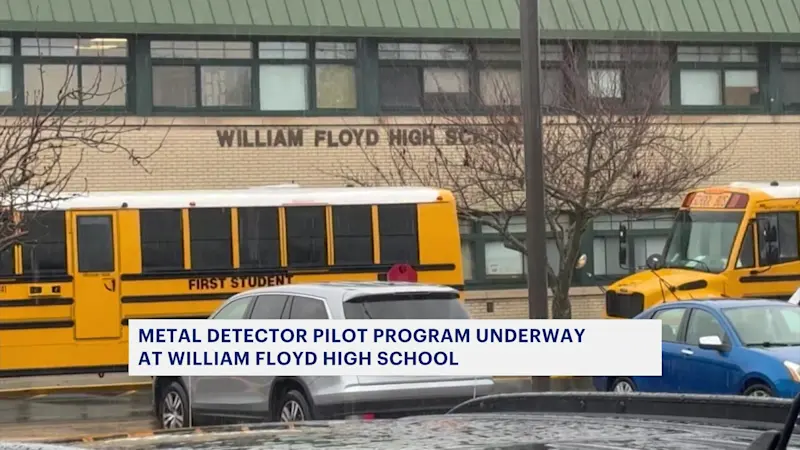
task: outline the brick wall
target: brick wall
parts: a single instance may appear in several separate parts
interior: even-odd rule
[[[482,319],[523,319],[528,318],[528,310],[527,291],[523,289],[507,290],[469,291],[466,294],[466,305],[471,317]],[[572,307],[572,318],[577,319],[597,319],[602,318],[604,310],[604,299],[603,292],[597,287],[577,287],[570,290],[570,295]]]
[[[334,174],[343,169],[366,175],[374,172],[363,152],[386,160],[388,128],[419,127],[420,121],[410,118],[149,118],[145,128],[124,135],[121,143],[142,155],[148,154],[160,146],[160,150],[137,167],[124,152],[108,153],[67,150],[64,155],[65,164],[74,163],[82,155],[82,161],[68,188],[79,191],[126,190],[202,189],[234,188],[293,182],[309,186],[342,185],[342,180]],[[750,116],[673,117],[676,126],[695,127],[704,122],[701,137],[713,145],[724,145],[733,142],[729,150],[735,165],[726,173],[709,182],[793,180],[800,171],[800,116]],[[527,318],[527,304],[524,291],[518,290],[469,292],[467,303],[473,316],[483,318]],[[596,288],[573,289],[573,317],[578,318],[598,318],[602,312],[602,297]],[[302,128],[303,146],[270,146],[266,141],[275,138],[275,133],[292,127]],[[378,142],[368,142],[366,147],[355,144],[346,145],[338,136],[343,128],[362,130],[361,140],[376,136]],[[232,146],[220,146],[219,132],[230,132]],[[328,130],[337,142],[338,147],[328,143]],[[419,145],[420,154],[424,154],[426,145]],[[246,130],[247,138],[237,133]],[[140,119],[126,118],[131,123]],[[406,136],[413,142],[415,136]]]
[[[291,182],[312,186],[341,185],[341,180],[332,174],[343,168],[366,174],[371,170],[364,157],[364,149],[357,145],[329,147],[325,139],[315,146],[315,131],[331,131],[335,138],[342,127],[378,131],[379,143],[366,147],[366,152],[378,157],[387,155],[386,127],[402,127],[418,123],[413,119],[345,118],[150,118],[145,129],[124,135],[123,144],[136,150],[137,154],[146,155],[162,143],[161,150],[143,162],[144,169],[135,166],[124,152],[110,154],[87,151],[70,187],[77,190],[166,189],[230,188]],[[719,116],[674,118],[685,123],[677,126],[695,127],[700,120],[707,120],[701,136],[709,142],[720,145],[736,140],[729,151],[736,164],[730,171],[708,182],[791,180],[800,172],[800,126],[800,116]],[[261,142],[265,141],[267,130],[274,131],[298,126],[303,129],[303,147],[220,147],[217,131],[246,130],[248,144],[255,145],[255,132],[259,130]],[[65,162],[77,162],[78,150],[70,150],[64,155]]]

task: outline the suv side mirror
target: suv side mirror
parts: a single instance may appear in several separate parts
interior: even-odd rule
[[[727,344],[723,343],[720,337],[715,335],[705,336],[699,338],[699,346],[701,349],[712,350],[723,352],[727,351],[729,348]]]
[[[661,268],[662,264],[662,259],[660,254],[653,254],[649,256],[648,256],[646,261],[646,265],[649,269],[654,270]]]

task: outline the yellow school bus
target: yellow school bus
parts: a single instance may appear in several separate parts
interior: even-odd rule
[[[773,183],[734,183],[729,185],[696,190],[687,194],[677,214],[663,253],[648,257],[648,270],[644,270],[616,282],[606,292],[606,316],[612,318],[630,318],[656,304],[663,302],[708,298],[770,298],[787,300],[800,286],[800,252],[798,248],[798,214],[800,210],[800,184]]]
[[[127,371],[127,321],[142,318],[206,318],[223,300],[240,291],[262,286],[327,281],[373,281],[386,279],[387,270],[398,264],[411,265],[418,281],[463,287],[460,241],[454,196],[449,191],[424,187],[344,188],[267,187],[237,190],[162,192],[108,192],[70,197],[46,211],[28,212],[25,241],[0,253],[0,377],[68,373],[99,373]]]

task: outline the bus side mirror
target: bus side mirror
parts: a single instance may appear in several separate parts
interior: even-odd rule
[[[650,270],[656,270],[662,267],[662,261],[661,256],[660,254],[653,254],[648,257],[647,256],[646,265]]]
[[[621,223],[619,226],[619,250],[618,254],[619,262],[620,267],[624,267],[628,265],[627,242],[627,227]]]

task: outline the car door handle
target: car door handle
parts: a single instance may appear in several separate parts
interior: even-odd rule
[[[682,353],[686,355],[692,355],[695,353],[691,350],[687,349],[682,349],[681,352]]]

